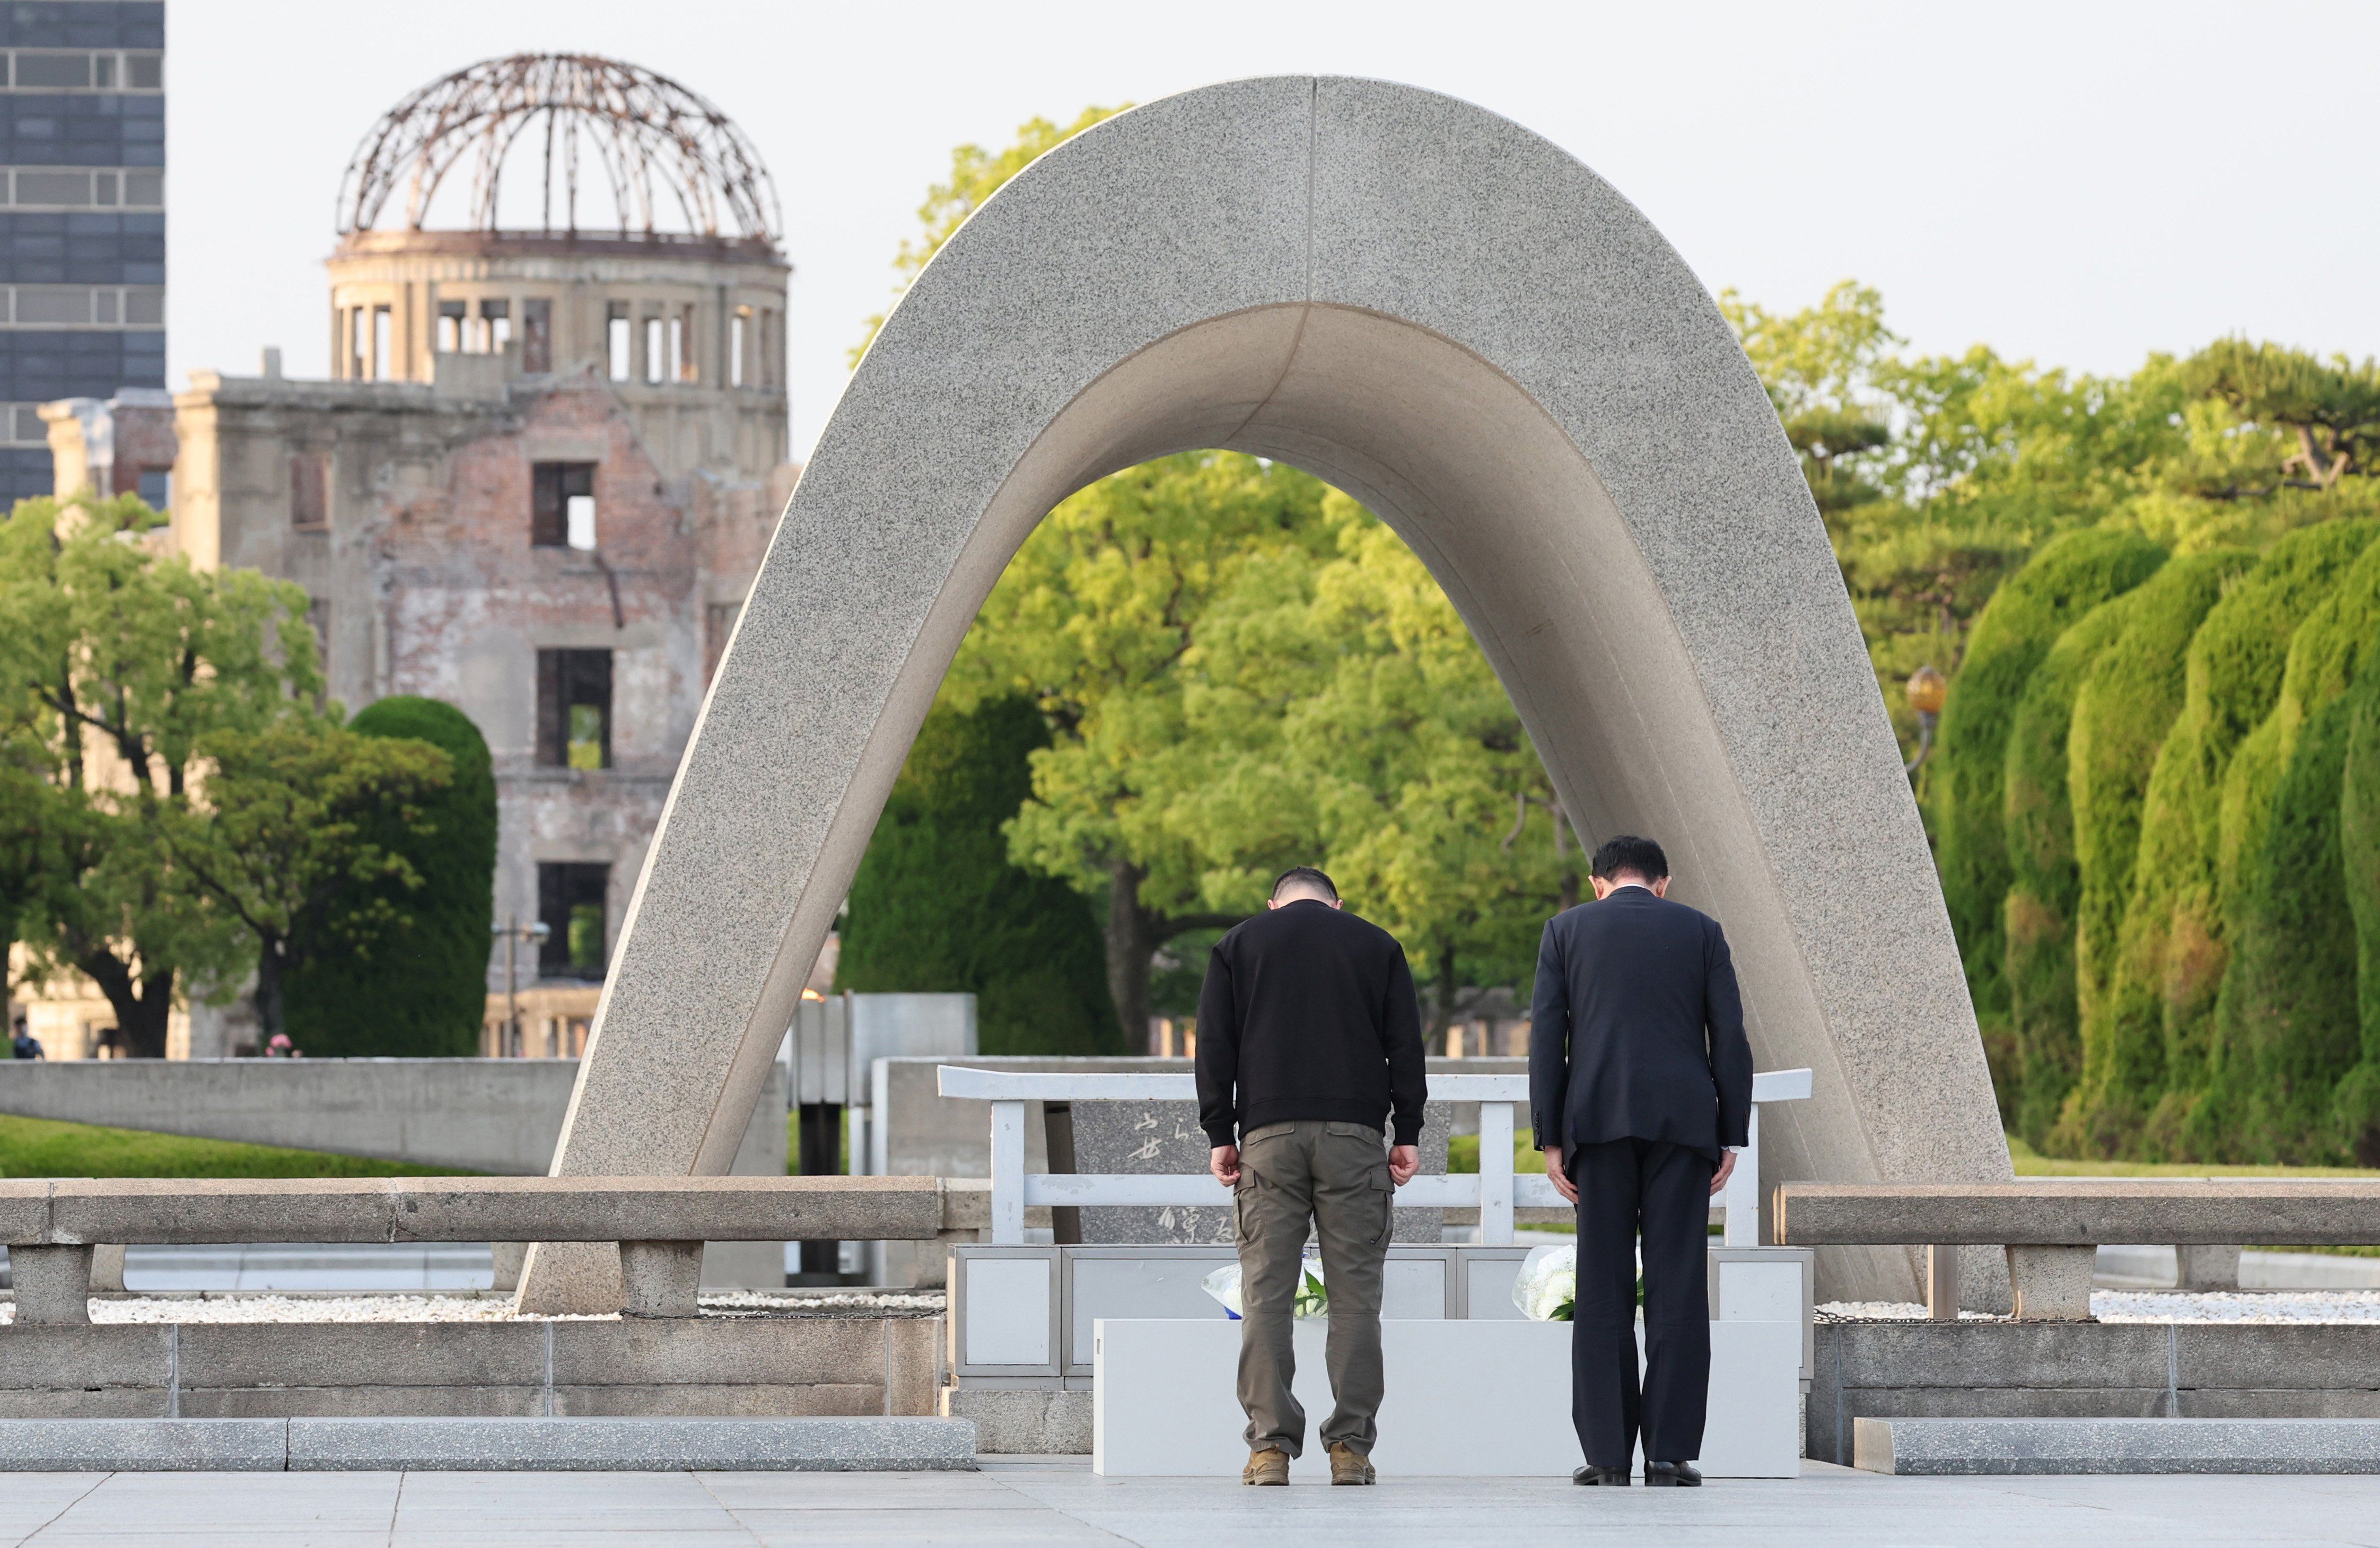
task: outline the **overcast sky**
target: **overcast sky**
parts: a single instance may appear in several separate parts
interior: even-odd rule
[[[803,456],[832,408],[864,319],[887,300],[892,255],[956,143],[1008,144],[1017,123],[1250,75],[1315,71],[1388,78],[1468,98],[1554,140],[1603,175],[1649,214],[1707,284],[1791,310],[1848,275],[1880,287],[1894,327],[1925,351],[1988,342],[2007,354],[2092,372],[2128,372],[2151,350],[2186,350],[2231,331],[2359,357],[2380,351],[2380,193],[2371,177],[2380,6],[2372,4],[1603,5],[1260,3],[823,6],[702,0],[169,0],[170,386],[194,366],[252,373],[261,346],[280,345],[292,375],[327,374],[329,327],[323,274],[341,170],[378,116],[409,90],[479,58],[518,51],[591,50],[652,67],[710,98],[741,124],[774,173],[794,269],[789,338],[793,448]]]

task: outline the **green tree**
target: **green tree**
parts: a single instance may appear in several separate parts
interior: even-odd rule
[[[453,762],[442,750],[419,742],[358,736],[328,719],[292,713],[258,731],[221,731],[200,743],[209,762],[199,800],[167,808],[162,826],[164,849],[176,872],[238,929],[256,956],[255,1004],[260,1036],[266,1041],[285,1030],[285,990],[292,975],[327,956],[369,953],[395,935],[406,916],[390,891],[418,889],[424,879],[404,852],[406,839],[425,839],[432,829],[422,807],[453,779]],[[379,1008],[359,1004],[346,1007],[358,1021],[372,1018]]]
[[[1243,584],[1211,608],[1190,700],[1192,737],[1239,750],[1237,778],[1180,790],[1176,809],[1218,872],[1235,875],[1243,896],[1259,896],[1291,835],[1305,826],[1350,905],[1405,943],[1428,997],[1434,1046],[1482,986],[1529,983],[1541,923],[1567,895],[1574,902],[1584,857],[1557,835],[1568,828],[1511,701],[1454,608],[1414,552],[1352,498],[1331,490],[1321,509],[1336,552],[1300,578],[1304,550],[1268,570],[1264,584]],[[1292,694],[1272,716],[1254,685]]]
[[[1002,829],[1031,795],[1030,753],[1050,745],[1048,727],[1030,701],[1013,696],[986,700],[968,712],[941,701],[929,713],[892,793],[853,884],[837,963],[838,987],[862,992],[964,992],[977,994],[979,1042],[985,1054],[1088,1054],[1125,1051],[1106,983],[1099,932],[1087,901],[1060,880],[1022,869],[1011,860]]]
[[[1031,755],[1034,796],[1010,826],[1011,852],[1018,861],[1105,900],[1109,989],[1129,1048],[1146,1038],[1149,963],[1160,947],[1185,932],[1230,925],[1262,902],[1258,854],[1312,859],[1304,843],[1314,828],[1291,798],[1250,804],[1257,822],[1226,866],[1211,865],[1173,799],[1181,790],[1254,788],[1239,746],[1189,735],[1190,696],[1210,607],[1235,586],[1293,586],[1331,546],[1320,516],[1325,486],[1295,469],[1235,454],[1195,453],[1161,459],[1104,480],[1059,506],[1027,540],[996,585],[959,652],[945,693],[964,711],[990,697],[1023,694],[1045,715],[1055,739]],[[1251,724],[1276,722],[1300,682],[1294,664],[1278,663],[1231,684],[1197,683],[1195,692],[1211,706],[1226,694]]]
[[[2225,469],[2230,476],[2205,490],[2220,499],[2266,494],[2283,487],[2327,491],[2350,475],[2370,473],[2380,456],[2380,363],[2368,360],[2358,367],[2342,355],[2325,361],[2301,351],[2232,337],[2216,343],[2192,359],[2182,370],[2182,382],[2197,396],[2228,404],[2241,424],[2266,432],[2262,459]]]
[[[2077,906],[2076,977],[2082,1046],[2082,1072],[2053,1140],[2068,1153],[2108,1153],[2127,1142],[2164,1084],[2162,1033],[2143,1034],[2138,1018],[2119,1016],[2114,996],[2118,939],[2138,855],[2143,795],[2157,752],[2182,705],[2187,646],[2229,579],[2250,567],[2253,555],[2228,550],[2172,559],[2141,585],[2125,628],[2091,666],[2077,694],[2069,743],[2069,781],[2081,888]]]
[[[497,832],[496,795],[489,750],[476,725],[457,707],[425,697],[393,696],[378,700],[353,717],[346,728],[365,746],[443,753],[452,773],[445,782],[404,807],[392,803],[359,817],[359,841],[403,863],[331,905],[324,932],[345,949],[316,954],[287,975],[287,1024],[294,1042],[312,1054],[333,1056],[465,1056],[476,1052],[486,1006]]]
[[[153,534],[161,519],[135,498],[23,501],[0,528],[0,693],[10,717],[9,746],[20,778],[0,788],[18,808],[0,827],[38,831],[53,861],[25,909],[24,937],[36,974],[69,969],[86,975],[110,1002],[128,1049],[138,1056],[163,1056],[168,1016],[179,993],[233,993],[246,972],[241,929],[175,865],[165,830],[188,814],[207,739],[262,731],[322,689],[303,591],[248,570],[197,571],[185,559],[158,557]]]

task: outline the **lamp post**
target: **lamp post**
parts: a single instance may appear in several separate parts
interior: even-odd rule
[[[1911,676],[1905,686],[1906,701],[1918,718],[1919,744],[1915,756],[1905,764],[1905,771],[1912,779],[1930,753],[1937,719],[1946,701],[1948,682],[1944,675],[1928,664],[1920,666]]]
[[[492,932],[504,941],[507,992],[506,1050],[517,1050],[520,1044],[520,1030],[517,1007],[517,981],[516,964],[517,945],[522,943],[540,945],[551,936],[551,926],[540,920],[533,920],[524,925],[516,916],[508,916],[504,923],[492,926]]]

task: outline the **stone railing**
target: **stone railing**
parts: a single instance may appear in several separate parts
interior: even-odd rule
[[[335,1243],[595,1241],[620,1244],[625,1314],[650,1317],[694,1316],[704,1241],[923,1240],[978,1230],[988,1222],[984,1184],[924,1177],[652,1177],[540,1176],[272,1180],[96,1179],[0,1179],[0,1242],[9,1249],[18,1325],[87,1323],[93,1250],[98,1244],[179,1245],[300,1241]]]
[[[988,1101],[991,1106],[990,1243],[1018,1246],[1026,1241],[1026,1210],[1041,1206],[1228,1206],[1232,1193],[1209,1175],[1061,1175],[1026,1171],[1026,1109],[1028,1102],[1196,1101],[1196,1077],[1189,1074],[1081,1075],[1004,1072],[943,1065],[940,1070],[940,1095]],[[1433,1102],[1480,1104],[1478,1174],[1416,1176],[1395,1191],[1397,1208],[1476,1208],[1482,1245],[1512,1244],[1516,1209],[1568,1210],[1548,1176],[1516,1175],[1512,1164],[1515,1124],[1524,1121],[1530,1095],[1526,1075],[1432,1075],[1427,1094]],[[1725,1210],[1725,1246],[1753,1247],[1758,1240],[1758,1109],[1767,1103],[1804,1100],[1812,1093],[1810,1070],[1765,1072],[1755,1077],[1751,1140],[1718,1203]]]
[[[1925,1294],[1932,1317],[1955,1321],[1959,1306],[1955,1247],[1998,1246],[2006,1249],[2017,1317],[2029,1320],[2087,1321],[2096,1249],[2100,1245],[2146,1242],[2236,1254],[2240,1242],[2334,1247],[2380,1244],[2380,1179],[2064,1179],[1966,1184],[1857,1184],[1788,1182],[1776,1188],[1774,1220],[1775,1240],[1779,1246],[1907,1246],[1926,1248]]]

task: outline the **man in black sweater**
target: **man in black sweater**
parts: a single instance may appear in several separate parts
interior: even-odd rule
[[[1417,1171],[1427,1081],[1418,1009],[1409,967],[1394,937],[1342,909],[1334,884],[1320,871],[1300,866],[1277,878],[1267,911],[1229,931],[1212,950],[1198,1005],[1196,1066],[1201,1125],[1210,1140],[1212,1175],[1234,1190],[1235,1232],[1243,1270],[1243,1336],[1237,1380],[1251,1455],[1244,1482],[1286,1485],[1289,1461],[1302,1451],[1305,1415],[1293,1396],[1293,1314],[1309,1225],[1318,1237],[1330,1312],[1326,1360],[1336,1408],[1319,1430],[1330,1457],[1333,1484],[1371,1484],[1376,1413],[1383,1394],[1379,1320],[1384,1262],[1392,1225],[1393,1192]]]
[[[1573,1335],[1573,1420],[1586,1462],[1572,1477],[1579,1484],[1626,1485],[1641,1430],[1647,1485],[1695,1485],[1707,1398],[1709,1348],[1706,1265],[1708,1200],[1723,1187],[1747,1138],[1754,1067],[1730,951],[1718,921],[1666,897],[1670,869],[1658,844],[1623,835],[1601,846],[1591,867],[1597,901],[1556,915],[1543,933],[1532,1009],[1530,1067],[1533,1126],[1551,1179],[1577,1209],[1578,1234]],[[1634,1324],[1640,1232],[1646,1365],[1640,1396]]]

